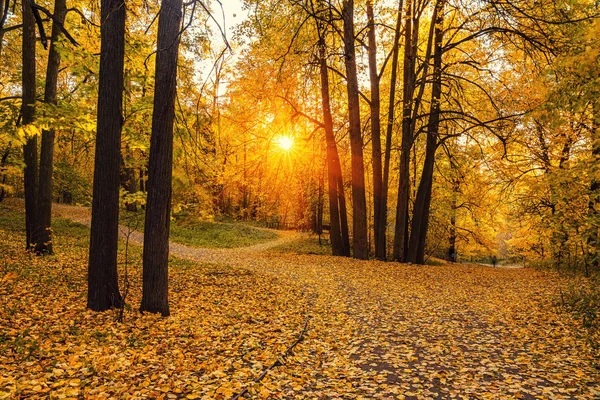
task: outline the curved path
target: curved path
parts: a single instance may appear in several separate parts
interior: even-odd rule
[[[597,354],[586,340],[580,323],[556,307],[557,293],[569,283],[555,274],[528,269],[505,269],[468,265],[416,266],[324,256],[299,255],[269,252],[269,247],[296,239],[298,234],[284,231],[278,240],[250,247],[234,249],[203,249],[171,243],[171,253],[197,261],[231,265],[278,277],[284,285],[304,288],[310,310],[310,325],[306,340],[294,349],[295,354],[284,367],[274,372],[273,379],[297,379],[304,384],[290,387],[296,398],[353,398],[446,399],[450,398],[481,399],[600,399],[600,385]],[[53,207],[57,215],[90,225],[89,209],[58,205]],[[129,239],[141,245],[142,235],[135,231]]]

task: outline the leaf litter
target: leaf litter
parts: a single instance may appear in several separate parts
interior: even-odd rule
[[[5,283],[0,284],[0,398],[179,398],[230,399],[247,389],[247,398],[434,399],[458,398],[571,399],[600,399],[600,388],[597,352],[584,337],[580,321],[556,308],[556,292],[568,283],[556,274],[528,269],[515,270],[463,265],[415,266],[323,256],[287,254],[269,251],[269,245],[252,249],[212,250],[175,246],[170,268],[170,297],[172,316],[167,318],[136,312],[141,295],[141,255],[138,247],[129,259],[130,291],[124,323],[116,322],[117,312],[96,313],[86,310],[87,237],[57,231],[57,256],[37,258],[22,251],[22,234],[9,230],[1,230],[0,250],[4,256]],[[278,361],[307,325],[303,338],[283,360]],[[259,383],[255,379],[275,363]]]

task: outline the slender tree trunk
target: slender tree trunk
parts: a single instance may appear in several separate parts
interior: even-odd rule
[[[53,161],[55,130],[52,128],[42,132],[40,159],[39,184],[39,217],[41,225],[40,233],[40,237],[36,244],[35,252],[39,254],[46,253],[52,255],[53,251],[51,229],[51,215],[53,180]],[[52,27],[52,35],[50,48],[48,58],[46,77],[44,102],[50,104],[57,104],[57,85],[60,62],[60,55],[57,49],[57,42],[61,32],[59,27],[55,21]],[[57,21],[63,24],[65,19],[67,9],[66,4],[66,0],[56,0],[54,7],[54,15]]]
[[[350,248],[349,227],[347,214],[347,210],[344,185],[340,167],[338,179],[338,184],[337,186],[339,202],[340,218],[341,231],[342,237],[343,251],[343,255],[349,257],[351,254]]]
[[[338,180],[341,176],[341,168],[333,128],[333,122],[330,104],[329,86],[328,67],[327,66],[324,34],[320,30],[319,49],[319,60],[321,84],[321,90],[323,117],[325,133],[328,181],[328,189],[330,220],[330,227],[329,232],[333,255],[340,256],[350,255],[345,252],[342,236],[338,188]]]
[[[415,87],[415,68],[416,60],[414,43],[416,39],[414,36],[415,30],[413,26],[413,19],[415,12],[415,7],[414,0],[408,0],[406,13],[405,36],[403,105],[402,136],[398,195],[394,241],[393,256],[394,260],[402,262],[406,260],[406,254],[408,237],[408,218],[409,202],[410,180],[410,152],[412,145],[412,137],[411,126],[413,99]]]
[[[414,207],[407,261],[418,264],[424,264],[425,246],[429,220],[434,168],[435,164],[435,155],[438,143],[438,136],[440,117],[440,104],[442,85],[441,78],[442,68],[443,24],[444,0],[437,0],[433,15],[433,20],[435,24],[432,92],[426,144],[426,154],[423,169]]]
[[[6,182],[6,174],[2,172],[4,168],[6,165],[8,157],[10,154],[11,146],[10,148],[10,144],[4,151],[1,158],[0,159],[0,178],[1,176],[0,185],[0,201],[1,203],[4,199],[6,195],[6,191],[3,186]]]
[[[372,0],[367,0],[367,6],[368,28],[368,58],[371,94],[371,102],[370,106],[371,118],[372,151],[373,171],[373,200],[374,204],[373,211],[375,257],[381,259],[386,260],[385,243],[385,234],[381,236],[382,231],[380,225],[385,224],[385,220],[382,220],[381,213],[383,190],[382,163],[381,136],[380,109],[380,94],[379,79],[377,63],[377,48],[373,6]]]
[[[168,263],[172,173],[173,131],[177,82],[177,62],[180,37],[179,33],[182,15],[182,0],[163,0],[159,17],[157,51],[155,77],[155,89],[148,184],[148,197],[145,224],[143,262],[143,290],[140,310],[159,313],[166,317],[170,314],[168,299]]]
[[[22,8],[23,23],[22,46],[22,125],[26,127],[34,122],[35,116],[36,88],[36,38],[35,19],[28,1],[22,1]],[[33,248],[39,236],[39,219],[37,213],[38,187],[38,159],[37,155],[38,141],[38,134],[28,136],[23,148],[25,168],[24,173],[25,206],[26,224],[26,248],[29,250]]]
[[[457,261],[457,252],[456,247],[457,233],[456,235],[457,227],[456,221],[457,219],[458,201],[458,197],[460,190],[460,183],[459,172],[457,167],[451,155],[450,158],[450,166],[454,173],[454,179],[452,183],[452,200],[450,217],[449,236],[449,245],[447,255],[447,260],[453,263]]]
[[[0,0],[0,59],[2,58],[3,42],[4,33],[3,28],[7,18],[9,9],[10,1],[11,0]]]
[[[598,209],[600,202],[600,181],[594,177],[590,184],[590,199],[588,205],[589,209],[588,213],[590,221],[590,231],[587,242],[590,248],[589,252],[591,256],[590,264],[593,268],[597,269],[600,264],[600,247],[598,230],[599,228],[598,213]],[[600,101],[594,100],[592,114],[592,159],[595,166],[599,165],[600,157]]]
[[[403,0],[399,0],[398,11],[394,37],[394,44],[392,56],[392,65],[390,83],[390,87],[388,111],[386,131],[386,135],[385,152],[383,169],[381,207],[379,229],[379,237],[382,238],[376,250],[376,255],[379,259],[382,253],[387,259],[387,240],[386,236],[388,207],[389,174],[392,144],[392,138],[395,115],[395,102],[398,62],[399,56],[399,45],[401,33],[401,29],[403,5]]]
[[[350,139],[352,159],[352,189],[353,211],[353,258],[368,259],[369,253],[367,230],[367,221],[363,145],[361,129],[359,95],[355,50],[354,25],[354,0],[344,0],[342,14],[344,22],[344,35],[345,63],[347,83],[350,135]]]
[[[122,109],[124,73],[124,39],[126,14],[124,0],[101,0],[101,47],[99,81],[97,129],[94,176],[88,276],[88,308],[97,311],[103,311],[114,307],[119,308],[123,306],[123,301],[119,292],[117,269],[118,221],[119,212],[120,162],[121,131],[123,122]]]

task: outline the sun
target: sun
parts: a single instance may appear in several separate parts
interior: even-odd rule
[[[280,135],[276,140],[276,141],[280,148],[286,151],[290,151],[294,144],[294,140],[293,137],[285,135]]]

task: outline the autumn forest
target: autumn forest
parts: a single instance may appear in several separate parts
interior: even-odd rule
[[[45,398],[351,399],[355,398],[440,399],[592,399],[600,397],[600,69],[600,3],[588,0],[221,0],[0,0],[0,253],[0,399]]]

